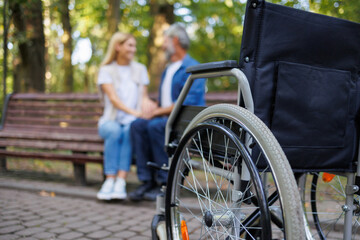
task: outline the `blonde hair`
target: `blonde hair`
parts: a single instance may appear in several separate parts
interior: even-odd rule
[[[103,66],[109,64],[116,59],[116,44],[120,43],[121,44],[128,40],[129,39],[133,38],[135,39],[133,35],[128,33],[118,32],[116,32],[111,38],[109,42],[109,43],[106,54],[100,66]]]

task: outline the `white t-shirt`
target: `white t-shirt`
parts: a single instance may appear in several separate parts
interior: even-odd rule
[[[138,85],[132,80],[131,75],[131,67],[129,66],[117,65],[116,67],[118,72],[118,76],[120,76],[121,83],[120,83],[115,91],[117,95],[122,102],[124,104],[128,107],[132,109],[136,109],[137,103],[139,96],[138,97],[139,92]],[[117,111],[116,121],[122,124],[129,124],[137,118],[130,114],[124,112],[120,110]],[[106,71],[100,68],[97,85],[106,84],[112,84],[113,80],[110,74]],[[149,83],[147,72],[142,72],[140,81],[144,85],[148,85]],[[105,104],[112,104],[105,94]]]
[[[161,107],[168,107],[172,105],[173,103],[171,95],[172,80],[174,75],[176,72],[180,67],[182,63],[182,60],[171,63],[172,64],[168,65],[166,72],[161,88]]]

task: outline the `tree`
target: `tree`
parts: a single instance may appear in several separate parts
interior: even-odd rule
[[[64,46],[63,67],[64,65],[64,92],[72,92],[73,90],[73,69],[71,60],[72,52],[72,28],[70,23],[69,8],[68,9],[69,4],[69,0],[59,0],[58,5],[59,3],[59,8],[61,16],[61,20],[63,28],[63,35],[61,39]]]
[[[150,90],[156,91],[165,63],[164,55],[161,49],[163,31],[172,23],[176,21],[184,23],[189,31],[191,42],[189,53],[201,63],[231,59],[238,59],[239,55],[242,33],[242,24],[244,17],[246,1],[240,0],[198,0],[194,1],[184,0],[79,0],[14,0],[0,1],[0,10],[4,10],[6,1],[9,5],[12,15],[8,38],[9,45],[8,54],[8,62],[14,63],[8,66],[8,82],[12,80],[10,76],[14,75],[13,85],[15,91],[43,91],[45,86],[44,73],[46,64],[46,91],[55,92],[72,91],[76,92],[85,91],[96,92],[96,78],[99,65],[104,56],[110,36],[117,30],[132,33],[137,41],[137,49],[136,60],[148,66],[151,82]],[[267,0],[271,2],[355,21],[360,22],[360,0]],[[91,43],[91,58],[85,62],[78,62],[71,65],[71,55],[84,39]],[[224,90],[236,88],[236,82],[231,80],[218,80],[208,81],[208,89]],[[5,38],[5,29],[0,25],[0,33]],[[4,55],[0,53],[0,62],[5,60]],[[5,68],[0,68],[0,72],[3,76]],[[45,19],[43,25],[42,11]],[[11,89],[11,82],[7,87]],[[73,79],[66,77],[72,75]],[[46,40],[44,44],[44,32]]]
[[[150,90],[155,90],[160,83],[161,74],[165,66],[166,60],[163,52],[161,48],[163,41],[163,33],[170,24],[174,23],[175,18],[173,5],[168,3],[167,1],[162,1],[150,0],[150,13],[153,19],[153,23],[150,32],[148,43],[148,50],[147,54],[148,60],[148,68],[151,81]]]
[[[360,2],[357,0],[310,0],[310,5],[311,9],[317,12],[352,21],[356,22],[360,22]]]
[[[106,17],[108,26],[106,34],[106,39],[109,40],[114,33],[118,31],[118,26],[120,19],[120,0],[108,0],[108,8],[106,12]]]
[[[8,46],[7,48],[8,40],[8,30],[9,26],[8,19],[8,1],[6,0],[4,1],[3,12],[3,53],[4,51],[3,58],[3,101],[4,103],[7,92],[6,80],[7,78],[7,60]]]
[[[45,53],[45,41],[43,27],[42,4],[42,0],[12,0],[9,5],[13,15],[13,21],[16,28],[16,36],[18,41],[19,57],[15,60],[15,64],[14,68],[16,69],[14,79],[14,92],[43,92],[45,89],[45,61],[44,57]]]

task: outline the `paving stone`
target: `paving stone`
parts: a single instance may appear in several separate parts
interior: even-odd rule
[[[93,232],[94,232],[101,229],[102,227],[98,225],[92,224],[93,225],[89,225],[78,229],[78,231],[86,234]]]
[[[56,222],[49,222],[47,223],[42,225],[42,227],[46,228],[47,229],[58,228],[64,225],[60,224],[62,223]]]
[[[107,230],[114,232],[118,232],[124,230],[128,228],[129,227],[124,225],[118,224],[113,225],[108,227],[106,227],[106,231]]]
[[[146,230],[149,230],[150,228],[150,226],[134,225],[135,226],[131,226],[129,229],[129,230],[137,232],[142,232]]]
[[[112,216],[112,220],[115,220],[121,222],[129,220],[129,217],[127,216],[118,215],[116,216]]]
[[[38,204],[42,204],[40,203],[35,203],[37,204],[27,206],[22,209],[25,209],[29,211],[32,211],[34,213],[38,213],[44,211],[42,206]]]
[[[114,234],[115,237],[120,237],[124,239],[124,238],[128,238],[132,237],[136,235],[136,233],[131,231],[122,231],[122,232]]]
[[[107,216],[105,215],[100,215],[96,216],[89,217],[86,219],[93,222],[97,222],[107,219]]]
[[[2,219],[7,220],[14,220],[18,218],[18,216],[16,215],[7,215],[2,217],[4,218]]]
[[[90,212],[86,212],[81,215],[81,216],[86,219],[92,217],[99,215],[97,214],[99,213]]]
[[[68,225],[74,222],[77,222],[81,220],[83,218],[81,217],[66,217],[62,219],[58,222],[62,222],[64,225]]]
[[[72,223],[67,225],[67,227],[74,229],[80,228],[91,224],[93,223],[86,221],[81,220],[83,221],[75,222]]]
[[[18,220],[12,220],[10,221],[0,221],[0,228],[7,226],[20,224],[20,221]]]
[[[27,217],[33,217],[37,215],[34,215],[34,213],[30,211],[26,211],[18,213],[18,217],[24,218]]]
[[[149,237],[138,235],[139,236],[135,236],[131,237],[131,239],[136,240],[149,240]]]
[[[11,225],[13,226],[9,226],[1,228],[0,229],[0,234],[5,234],[12,233],[23,229],[25,228],[21,225]]]
[[[27,228],[23,230],[16,232],[17,235],[24,236],[30,236],[37,233],[42,232],[44,232],[45,229],[40,227],[35,227],[31,228]]]
[[[130,220],[126,220],[121,222],[122,225],[125,225],[129,227],[136,225],[139,223],[139,220],[132,219]]]
[[[63,239],[70,240],[82,237],[85,234],[78,232],[67,232],[69,233],[65,233],[58,236],[58,239]]]
[[[61,215],[51,215],[49,216],[43,217],[43,218],[48,220],[49,221],[61,220],[65,217]]]
[[[46,232],[42,232],[40,233],[34,234],[33,237],[40,239],[55,239],[56,237],[57,236],[53,233]]]
[[[103,238],[111,235],[112,233],[108,231],[102,230],[98,231],[96,231],[92,233],[88,234],[87,233],[87,237],[97,239],[103,239]]]
[[[38,220],[28,221],[23,223],[24,226],[28,227],[41,226],[41,224],[47,223],[48,221],[44,219],[36,219]]]
[[[70,209],[72,210],[66,209],[64,210],[62,210],[62,212],[64,215],[64,216],[69,218],[81,216],[82,218],[83,216],[82,214],[85,212],[76,210]]]
[[[19,239],[19,236],[18,235],[10,234],[6,234],[4,235],[0,235],[0,240],[14,240]]]
[[[93,199],[87,200],[88,199],[73,198],[58,196],[52,198],[48,197],[43,197],[38,194],[22,191],[16,191],[9,189],[0,188],[0,240],[4,239],[9,240],[17,240],[23,237],[39,240],[72,239],[76,240],[99,239],[105,240],[124,239],[151,239],[150,227],[152,216],[155,212],[155,207],[148,204],[143,207],[141,204],[136,205],[127,201],[106,203],[98,202],[95,200],[96,192]],[[35,229],[43,229],[39,232]],[[5,231],[4,228],[8,229],[13,228]],[[33,226],[41,226],[36,228]]]
[[[105,220],[97,222],[98,225],[106,227],[109,226],[116,224],[119,224],[119,221],[114,220],[110,219],[106,219],[108,220]]]
[[[143,232],[140,234],[147,237],[151,237],[152,235],[151,230],[147,230]]]
[[[46,210],[48,211],[43,211],[38,213],[39,215],[43,217],[50,216],[58,215],[60,213],[57,211],[52,211]]]
[[[36,220],[40,219],[40,216],[36,215],[30,215],[28,216],[24,216],[18,217],[23,221],[29,221]]]
[[[1,215],[11,215],[18,214],[19,213],[19,209],[14,209],[10,210],[6,210],[1,213]]]
[[[57,227],[59,228],[50,229],[49,232],[60,234],[65,233],[70,231],[70,230],[69,228],[61,227]]]
[[[137,215],[134,215],[134,212],[137,212],[135,208],[129,208],[126,212],[120,213],[119,214],[119,215],[127,217],[129,219],[131,219],[135,217]]]

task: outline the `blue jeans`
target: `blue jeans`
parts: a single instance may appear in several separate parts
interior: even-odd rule
[[[161,166],[164,164],[168,165],[168,157],[164,149],[165,133],[165,128],[168,117],[159,117],[152,119],[148,120],[144,119],[138,119],[134,121],[131,125],[131,138],[135,144],[133,147],[136,158],[137,173],[139,180],[144,181],[151,181],[156,182],[160,184],[166,183],[167,179],[167,172],[162,170],[155,170],[147,166],[147,162],[151,161]]]
[[[104,171],[105,175],[116,175],[119,170],[122,170],[128,172],[130,168],[132,156],[132,147],[130,137],[130,124],[124,125],[114,121],[107,121],[99,126],[98,131],[99,135],[104,139]]]

